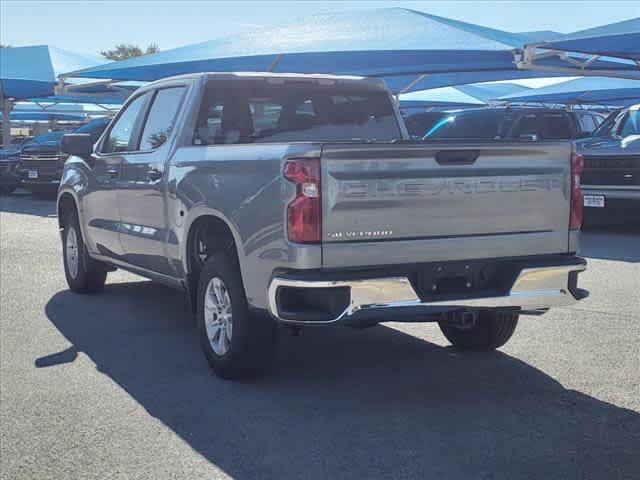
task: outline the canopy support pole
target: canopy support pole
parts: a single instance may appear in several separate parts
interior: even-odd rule
[[[416,78],[403,88],[399,91],[398,91],[396,95],[398,95],[403,94],[407,92],[413,87],[421,81],[428,75],[426,74],[422,74]]]
[[[519,70],[523,70],[558,73],[566,74],[568,76],[603,76],[621,78],[638,79],[640,72],[640,62],[636,61],[638,69],[618,70],[591,70],[588,68],[602,56],[598,55],[590,55],[585,61],[570,57],[568,52],[556,50],[545,49],[543,44],[533,44],[526,45],[523,51],[514,50],[514,62]],[[536,61],[545,59],[554,57],[566,63],[566,67],[542,65],[536,63]]]
[[[11,126],[10,115],[14,105],[14,98],[5,98],[1,81],[0,83],[0,104],[2,108],[2,143],[4,148],[6,148],[10,145],[11,141]]]
[[[268,72],[273,72],[276,67],[277,69],[277,67],[281,60],[283,56],[283,54],[278,54],[277,56],[268,68],[267,71]]]

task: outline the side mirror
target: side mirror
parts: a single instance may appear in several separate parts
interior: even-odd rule
[[[534,134],[523,134],[519,135],[519,139],[533,142],[537,142],[539,139],[539,138],[538,134]]]
[[[83,158],[90,156],[93,152],[93,142],[90,134],[78,133],[74,134],[64,134],[61,140],[61,148],[63,152],[69,155],[77,156]]]

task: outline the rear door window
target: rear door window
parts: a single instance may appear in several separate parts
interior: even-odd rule
[[[313,85],[265,85],[245,87],[207,88],[203,100],[197,122],[194,143],[199,145],[323,141],[388,141],[402,137],[388,93],[381,91],[359,91]]]
[[[596,127],[593,116],[588,114],[580,114],[579,117],[580,130],[585,133],[591,133]]]
[[[159,147],[166,142],[174,127],[177,113],[186,87],[171,87],[161,89],[157,91],[150,109],[147,118],[140,141],[139,150],[144,151],[152,150]]]

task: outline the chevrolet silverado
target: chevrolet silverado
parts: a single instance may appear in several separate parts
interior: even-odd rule
[[[61,147],[70,156],[64,167],[57,203],[66,278],[71,290],[81,293],[97,292],[104,286],[108,272],[119,267],[185,291],[195,314],[203,351],[213,370],[222,378],[237,378],[262,373],[270,363],[278,323],[293,327],[339,325],[365,327],[386,321],[435,321],[452,344],[461,349],[494,349],[511,338],[521,314],[539,315],[552,307],[572,304],[588,294],[577,286],[577,277],[587,263],[577,255],[583,202],[580,189],[582,158],[574,153],[571,141],[463,141],[422,142],[410,140],[395,101],[381,80],[356,77],[258,73],[205,73],[174,77],[151,83],[134,93],[95,145],[86,134],[65,135]]]

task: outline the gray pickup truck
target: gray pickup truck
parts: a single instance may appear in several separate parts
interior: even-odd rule
[[[66,278],[72,291],[83,293],[100,291],[109,272],[119,267],[185,291],[195,313],[203,350],[214,371],[224,379],[260,374],[269,365],[278,323],[293,327],[329,325],[370,326],[386,321],[437,321],[446,337],[460,349],[500,347],[512,336],[520,314],[539,314],[551,307],[571,304],[588,294],[577,286],[577,274],[585,269],[585,261],[577,256],[582,209],[580,186],[581,157],[573,153],[571,141],[486,141],[424,142],[410,141],[395,102],[381,80],[321,75],[231,74],[184,75],[149,84],[133,95],[94,146],[87,135],[67,134],[61,143],[68,155],[57,199]]]

